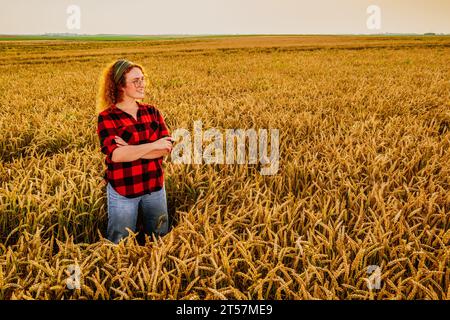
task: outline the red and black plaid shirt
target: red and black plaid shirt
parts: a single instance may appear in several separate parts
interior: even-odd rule
[[[113,139],[116,135],[120,137],[130,145],[135,145],[152,142],[169,135],[169,132],[162,116],[159,111],[155,107],[148,104],[138,102],[137,121],[129,114],[114,105],[99,113],[97,133],[100,139],[101,150],[106,156],[105,162],[107,166],[104,176],[105,182],[110,182],[113,188],[120,194],[129,198],[133,198],[162,189],[164,183],[164,179],[162,165],[163,157],[152,159],[139,159],[129,162],[112,162],[112,153],[118,146]]]

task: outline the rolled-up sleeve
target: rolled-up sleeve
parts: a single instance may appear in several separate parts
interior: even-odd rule
[[[97,132],[100,141],[101,151],[103,153],[112,161],[112,152],[118,147],[114,139],[117,134],[113,121],[107,117],[103,115],[99,115],[98,118]]]

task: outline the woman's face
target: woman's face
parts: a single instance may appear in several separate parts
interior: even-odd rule
[[[124,96],[127,96],[136,99],[144,99],[145,81],[144,76],[142,72],[138,67],[133,67],[125,76],[126,81],[125,86],[123,89]]]

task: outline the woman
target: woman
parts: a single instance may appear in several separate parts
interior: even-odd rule
[[[128,235],[127,227],[135,233],[139,205],[143,209],[144,230],[148,234],[163,235],[168,232],[168,217],[167,204],[162,164],[163,157],[172,151],[172,139],[161,114],[154,106],[136,101],[144,98],[145,81],[144,70],[140,65],[121,59],[111,64],[105,69],[101,78],[97,104],[98,118],[97,134],[99,135],[101,150],[106,156],[105,162],[107,167],[104,177],[107,187],[107,205],[108,215],[107,238],[117,244],[120,240]]]

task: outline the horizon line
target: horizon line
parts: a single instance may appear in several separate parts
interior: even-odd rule
[[[129,34],[107,33],[87,33],[51,32],[46,33],[28,33],[18,34],[0,33],[0,36],[212,36],[217,35],[221,36],[248,35],[278,35],[282,36],[286,35],[299,35],[303,36],[312,35],[450,35],[450,33],[442,33],[432,32],[420,33],[410,32],[412,33],[404,32],[394,32],[372,33],[177,33],[143,34]]]

